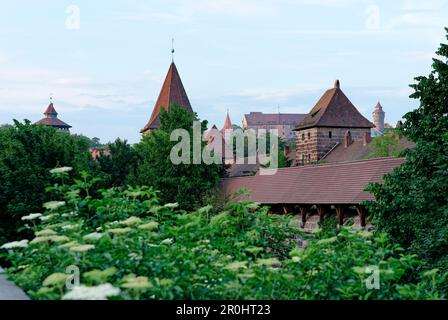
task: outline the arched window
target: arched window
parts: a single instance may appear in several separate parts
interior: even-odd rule
[[[311,137],[311,135],[309,131],[308,133],[308,139],[312,138]]]

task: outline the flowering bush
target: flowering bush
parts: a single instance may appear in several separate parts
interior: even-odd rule
[[[415,256],[406,255],[400,247],[390,243],[384,234],[375,235],[344,228],[330,235],[317,232],[306,248],[296,246],[303,235],[291,226],[289,217],[268,215],[267,209],[250,202],[229,203],[223,212],[210,217],[210,205],[190,213],[179,211],[176,204],[159,205],[155,191],[148,188],[129,188],[123,192],[117,189],[102,190],[97,198],[90,197],[93,181],[83,174],[84,179],[71,186],[58,186],[51,191],[64,197],[45,207],[47,211],[34,218],[32,227],[35,237],[29,242],[25,240],[3,245],[1,250],[11,265],[7,270],[9,277],[25,290],[34,299],[386,299],[413,298],[444,298],[434,288],[441,277],[436,270],[419,276],[415,271],[419,264]],[[365,281],[369,276],[368,266],[376,266],[379,271],[379,289],[369,288]]]

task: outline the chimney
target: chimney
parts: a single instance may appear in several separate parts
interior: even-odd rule
[[[365,146],[370,143],[372,139],[371,136],[370,132],[365,132],[363,138],[363,146]]]
[[[352,142],[352,137],[350,132],[348,129],[345,134],[344,140],[345,144],[344,143],[345,148],[347,148],[351,145],[353,141]]]

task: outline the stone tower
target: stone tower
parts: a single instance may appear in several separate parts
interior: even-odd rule
[[[347,142],[362,140],[368,135],[369,136],[373,124],[361,114],[345,95],[341,89],[339,80],[336,80],[333,88],[326,91],[316,104],[311,111],[295,129],[296,133],[296,161],[299,165],[318,161],[339,144],[343,144]]]
[[[382,108],[382,105],[378,102],[373,113],[374,125],[377,130],[381,133],[384,133],[385,125],[385,113]]]

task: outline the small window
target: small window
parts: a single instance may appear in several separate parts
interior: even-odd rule
[[[302,140],[305,140],[305,134],[302,134]]]
[[[309,154],[308,157],[308,161],[311,162],[311,154]]]
[[[329,135],[328,135],[331,140],[332,137],[332,131],[329,131]]]
[[[312,138],[311,137],[311,135],[309,131],[308,133],[308,139]]]

